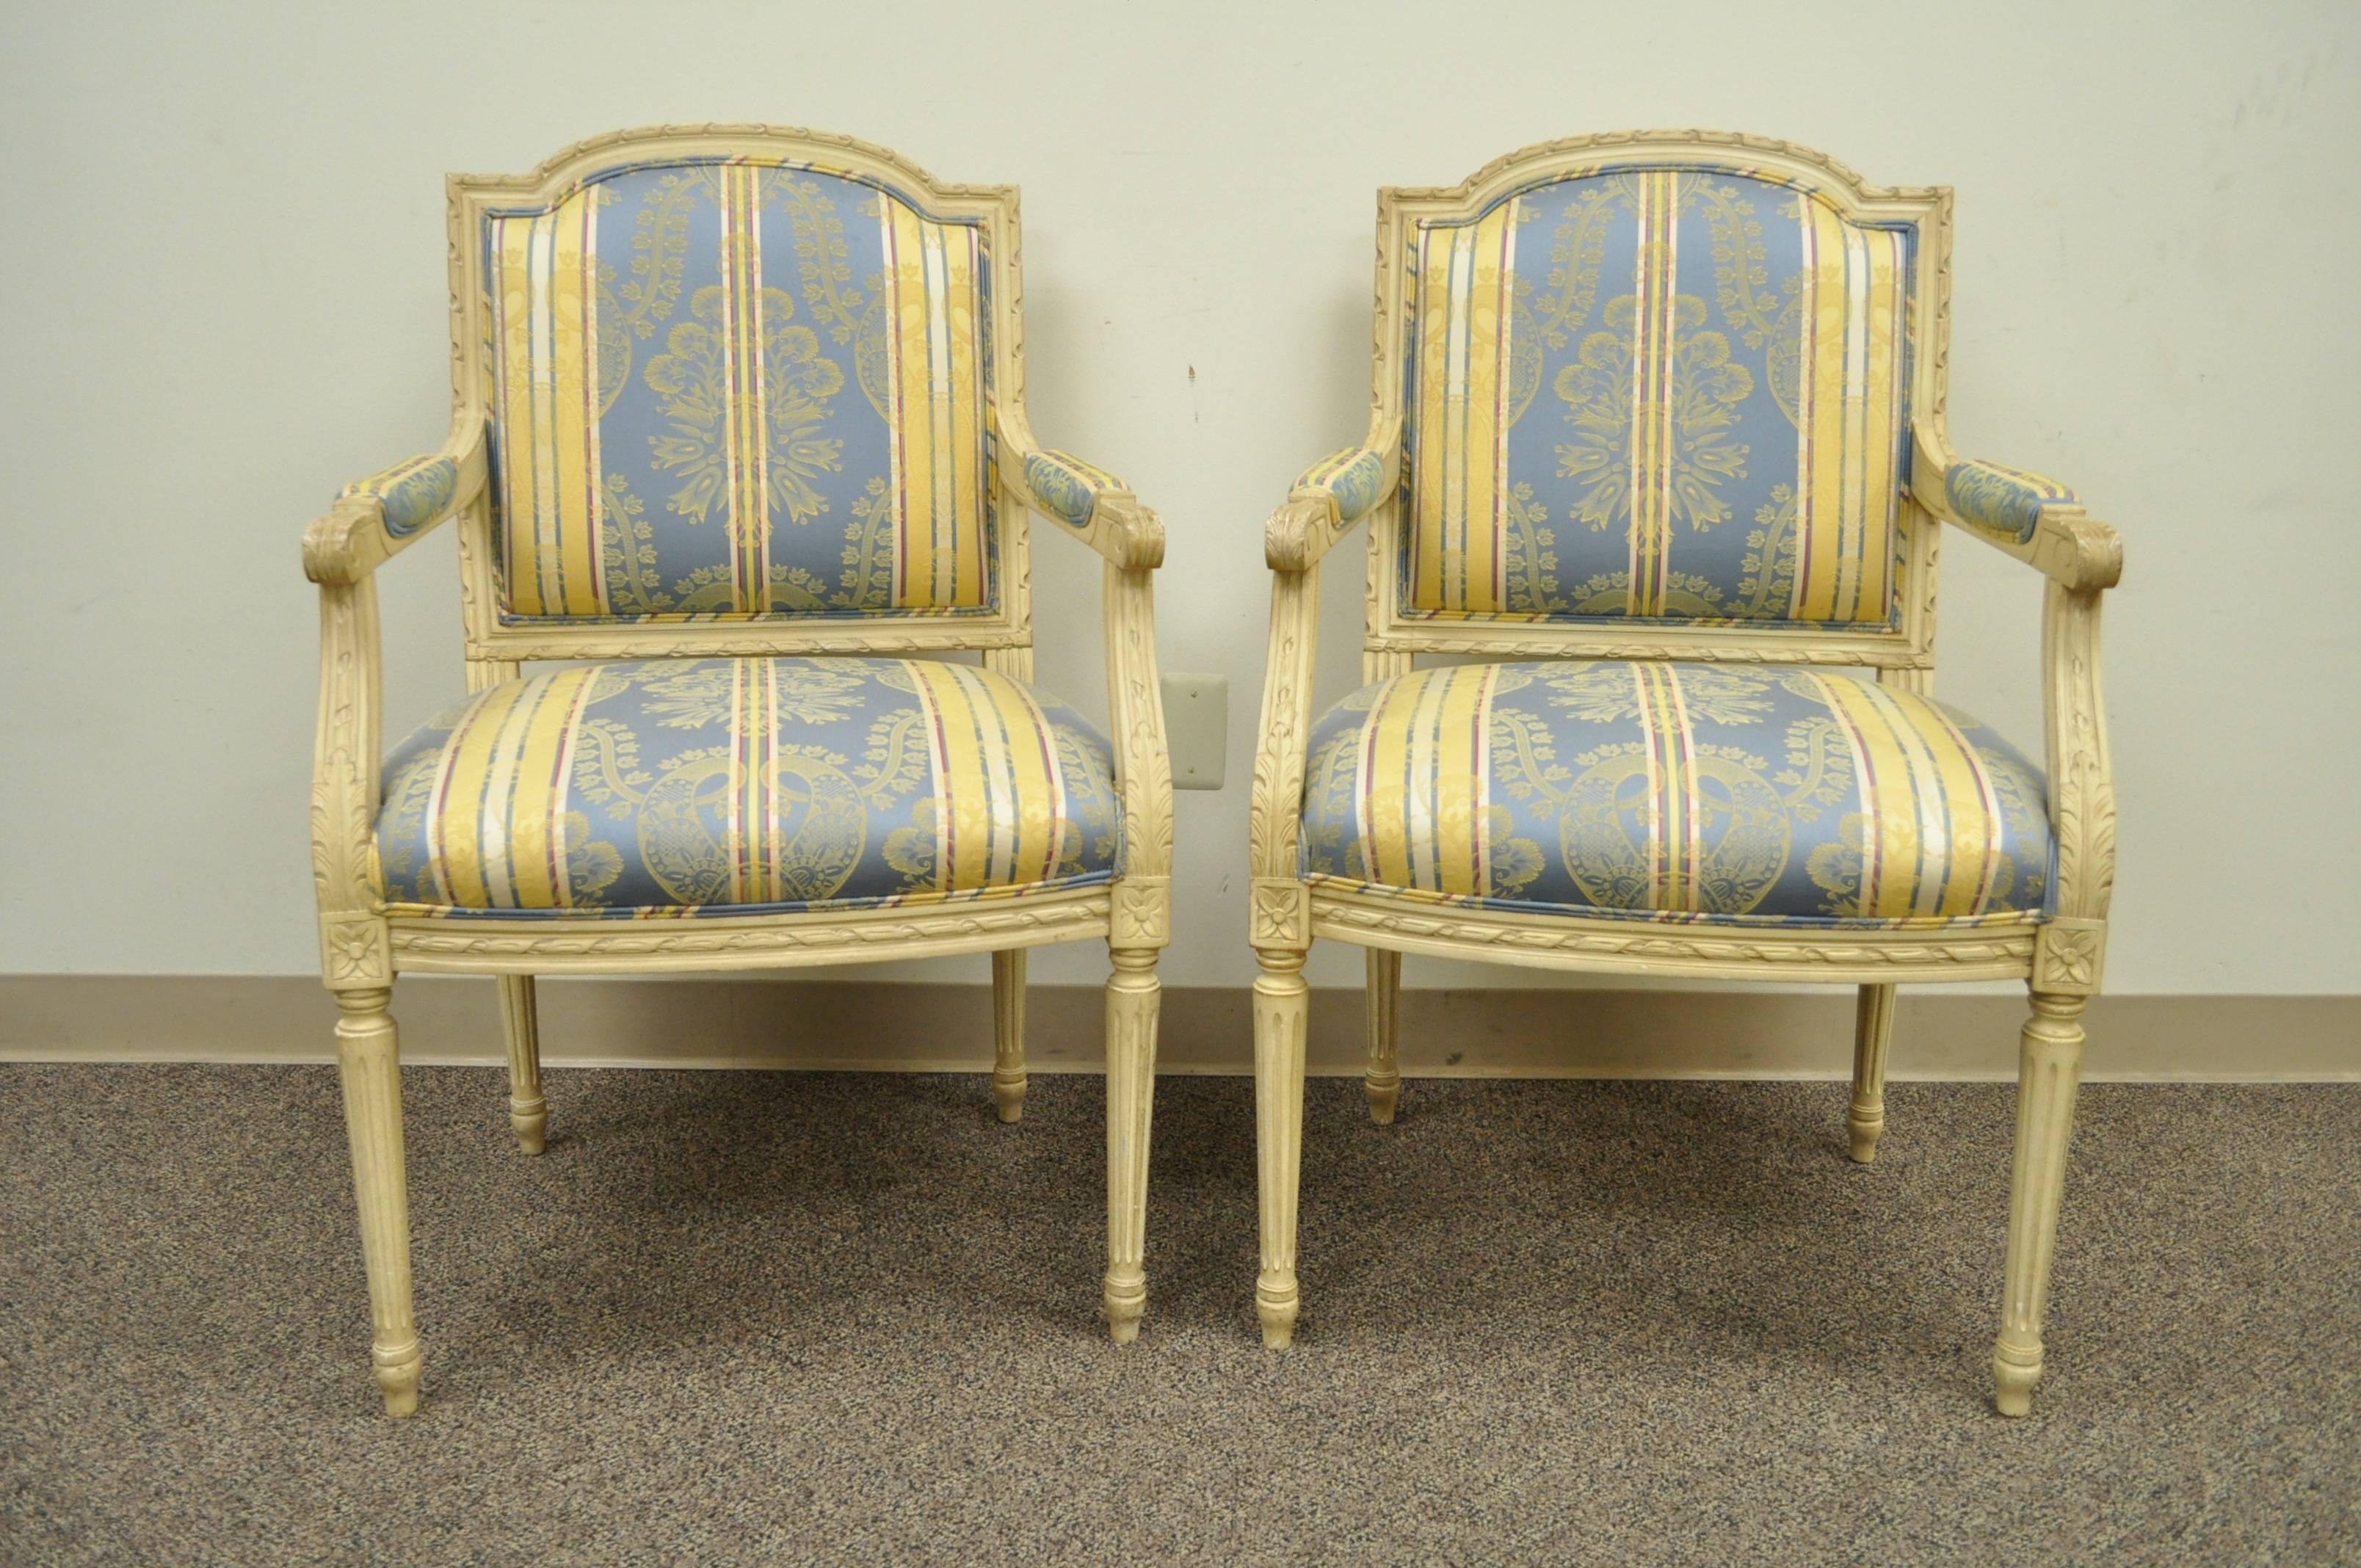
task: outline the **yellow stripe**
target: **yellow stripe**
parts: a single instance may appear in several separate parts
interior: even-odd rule
[[[503,505],[503,572],[511,606],[519,614],[536,615],[549,612],[534,566],[533,532],[538,521],[538,499],[531,452],[533,422],[533,288],[530,258],[534,225],[531,219],[496,219],[500,329],[496,342],[498,415],[502,439]]]
[[[1029,691],[1020,684],[970,666],[906,660],[927,718],[938,837],[934,888],[947,893],[1043,880],[1053,874],[1070,816],[1063,778],[1050,748],[1049,722]]]
[[[1896,485],[1894,460],[1900,418],[1902,334],[1906,278],[1900,234],[1855,228],[1818,203],[1806,202],[1803,219],[1806,251],[1799,419],[1798,534],[1801,555],[1793,615],[1808,620],[1873,621],[1884,620],[1890,609]]]
[[[1671,533],[1672,420],[1671,363],[1676,349],[1674,328],[1677,269],[1677,173],[1667,170],[1640,174],[1635,287],[1639,301],[1634,339],[1630,556],[1630,614],[1650,616],[1664,614]]]
[[[1364,861],[1377,882],[1448,894],[1480,895],[1490,891],[1485,819],[1489,789],[1487,737],[1495,673],[1491,666],[1466,666],[1398,678],[1378,696],[1365,729],[1356,786]]]
[[[1413,603],[1422,609],[1444,606],[1441,537],[1445,507],[1446,359],[1451,329],[1450,258],[1455,230],[1424,229],[1420,235],[1419,377],[1417,508],[1413,526]]]
[[[547,468],[549,482],[547,529],[538,543],[555,554],[565,614],[597,614],[606,609],[600,591],[590,466],[589,352],[594,338],[588,317],[593,290],[586,287],[585,216],[596,204],[579,196],[552,215],[547,280],[548,344]]]
[[[566,903],[562,820],[567,806],[572,740],[599,667],[586,665],[490,688],[464,715],[444,751],[429,804],[426,828],[438,886],[445,903],[474,908],[561,907]]]
[[[1848,913],[1869,917],[1961,916],[1982,913],[1989,900],[2001,859],[2002,823],[1993,781],[1968,739],[1935,707],[1864,682],[1815,676],[1825,700],[1849,735],[1866,821],[1860,905]]]

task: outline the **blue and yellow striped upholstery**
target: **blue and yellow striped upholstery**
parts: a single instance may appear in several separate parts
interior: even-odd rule
[[[1025,465],[1025,478],[1032,497],[1049,514],[1076,528],[1086,528],[1093,519],[1099,496],[1106,491],[1125,491],[1129,488],[1123,479],[1068,454],[1053,449],[1030,454]]]
[[[1356,446],[1334,453],[1312,465],[1295,479],[1294,491],[1316,490],[1327,496],[1335,507],[1340,522],[1355,521],[1373,508],[1381,498],[1384,465],[1382,453]]]
[[[1853,224],[1823,198],[1743,170],[1640,167],[1571,178],[1508,197],[1474,220],[1422,223],[1413,236],[1406,417],[1408,509],[1400,565],[1403,612],[1429,619],[1789,622],[1885,627],[1898,615],[1899,499],[1906,477],[1914,227]]]
[[[1120,866],[1121,831],[1110,746],[1070,708],[1013,679],[972,665],[864,657],[652,661],[563,668],[493,686],[412,733],[388,758],[378,837],[385,896],[393,914],[675,916],[765,913],[831,905],[934,901],[1107,881]]]
[[[2047,914],[2054,853],[2039,771],[1975,720],[1920,696],[1835,674],[1763,667],[1603,661],[1477,665],[1416,671],[1360,691],[1320,718],[1312,735],[1301,827],[1305,874],[1425,900],[1576,914],[1708,923],[1938,927],[2018,920]]]
[[[979,222],[932,220],[872,183],[811,168],[736,159],[641,165],[601,174],[543,210],[496,213],[485,224],[489,388],[503,613],[513,619],[660,619],[985,611],[997,603],[988,253]]]
[[[386,532],[397,538],[405,537],[441,517],[449,508],[456,494],[458,473],[456,464],[448,457],[430,455],[412,457],[344,488],[338,499],[370,498],[380,502]]]
[[[2022,543],[2032,539],[2045,505],[2079,505],[2077,494],[2060,482],[2041,475],[1981,460],[1960,460],[1949,465],[1944,477],[1946,497],[1954,513],[1971,527]]]

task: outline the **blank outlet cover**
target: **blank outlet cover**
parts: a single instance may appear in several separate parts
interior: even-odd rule
[[[1175,789],[1217,790],[1224,787],[1227,727],[1227,679],[1224,675],[1168,673],[1161,675],[1161,691]]]

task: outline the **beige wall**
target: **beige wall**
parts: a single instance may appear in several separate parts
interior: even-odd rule
[[[2126,992],[2361,992],[2361,813],[2353,806],[2361,697],[2361,532],[2351,468],[2360,430],[2361,11],[2348,4],[2175,5],[1504,5],[1312,7],[893,4],[864,35],[840,4],[434,4],[8,6],[0,20],[0,541],[15,606],[0,623],[0,970],[299,973],[313,962],[304,817],[315,632],[296,535],[340,482],[435,441],[446,410],[442,172],[522,169],[583,134],[662,120],[767,119],[843,129],[893,146],[944,178],[1023,184],[1036,430],[1129,477],[1172,528],[1160,605],[1166,666],[1230,674],[1233,781],[1246,775],[1265,613],[1258,524],[1298,466],[1362,430],[1373,189],[1381,182],[1447,183],[1521,143],[1584,129],[1685,124],[1752,129],[1826,148],[1879,181],[1959,188],[1952,420],[1965,450],[2065,476],[2126,533],[2130,570],[2110,607],[2109,663],[2124,821],[2113,987]],[[2038,745],[2032,577],[1963,540],[1949,545],[1941,692]],[[1176,983],[1242,982],[1244,792],[1183,795]],[[459,691],[454,559],[448,531],[397,563],[384,583],[396,729]],[[1044,684],[1098,705],[1094,609],[1044,628]],[[1043,606],[1095,604],[1095,563],[1047,537],[1038,566]],[[1349,567],[1329,584],[1329,687],[1349,684],[1357,585]],[[1081,948],[1035,960],[1043,980],[1094,980],[1104,959]],[[1412,982],[1532,984],[1532,976],[1412,965]],[[1320,983],[1349,982],[1357,967],[1338,950],[1314,958]],[[982,961],[921,972],[972,980]]]

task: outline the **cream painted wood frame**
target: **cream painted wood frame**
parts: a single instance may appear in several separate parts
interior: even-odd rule
[[[516,677],[523,660],[918,653],[979,649],[988,667],[1023,681],[1033,674],[1026,460],[1037,448],[1025,417],[1019,199],[1016,187],[943,184],[886,149],[833,134],[751,125],[622,131],[574,145],[523,177],[453,175],[448,190],[454,426],[443,449],[460,475],[446,517],[458,519],[467,666],[471,692]],[[801,162],[877,184],[929,215],[983,225],[993,264],[993,394],[1002,491],[997,611],[987,616],[706,623],[513,624],[500,620],[487,465],[481,225],[490,210],[541,204],[597,172],[654,160],[739,157]],[[417,1401],[422,1356],[412,1312],[396,1029],[389,1010],[392,982],[404,970],[500,976],[511,1079],[511,1120],[526,1154],[542,1151],[547,1113],[539,1080],[533,975],[759,970],[989,951],[994,955],[996,1102],[1002,1121],[1017,1121],[1026,1090],[1022,1029],[1026,948],[1040,944],[1105,938],[1115,969],[1106,989],[1108,1077],[1108,1260],[1102,1296],[1114,1339],[1132,1340],[1146,1305],[1141,1243],[1159,1000],[1158,955],[1169,939],[1172,806],[1155,652],[1151,575],[1164,556],[1163,526],[1129,491],[1105,491],[1077,537],[1104,557],[1104,637],[1126,860],[1114,883],[961,903],[647,923],[555,916],[536,920],[388,917],[375,869],[380,755],[380,652],[373,571],[428,530],[391,535],[377,499],[346,498],[310,525],[303,541],[305,575],[321,587],[322,674],[311,826],[324,981],[341,1009],[336,1031],[373,1321],[373,1365],[390,1414],[410,1414]]]
[[[1254,993],[1262,1249],[1256,1300],[1267,1346],[1288,1346],[1299,1316],[1296,1240],[1308,991],[1301,971],[1314,937],[1338,938],[1367,948],[1367,1096],[1376,1123],[1392,1122],[1400,1090],[1395,1042],[1400,954],[1410,952],[1573,970],[1697,979],[1838,981],[1860,986],[1850,1131],[1852,1158],[1870,1161],[1883,1124],[1882,1083],[1898,982],[2012,979],[2027,982],[2033,1012],[2021,1035],[2019,1103],[2002,1322],[1994,1362],[1998,1409],[2025,1415],[2042,1365],[2041,1330],[2083,1033],[2080,1015],[2100,983],[2114,869],[2114,811],[2099,673],[2100,598],[2121,576],[2117,533],[2074,505],[2043,506],[2034,535],[2023,544],[1969,529],[1949,509],[1943,480],[1953,454],[1945,432],[1951,196],[1948,188],[1876,188],[1825,156],[1780,141],[1692,130],[1582,136],[1510,153],[1453,189],[1385,189],[1378,204],[1373,400],[1366,447],[1381,455],[1387,499],[1368,514],[1363,674],[1371,683],[1411,669],[1416,655],[1732,661],[1870,667],[1881,682],[1924,694],[1932,685],[1938,522],[1945,521],[2027,563],[2048,579],[2042,632],[2048,807],[2058,846],[2056,918],[1948,931],[1675,927],[1426,905],[1306,884],[1297,869],[1322,558],[1348,527],[1324,492],[1299,489],[1268,521],[1265,554],[1275,578],[1263,725],[1252,786],[1250,938],[1260,969]],[[1421,221],[1472,217],[1519,188],[1638,162],[1656,167],[1745,167],[1826,196],[1851,218],[1917,225],[1913,301],[1919,335],[1912,391],[1915,488],[1903,499],[1907,595],[1898,626],[1889,630],[1512,624],[1435,626],[1402,615],[1397,567],[1407,259]]]

